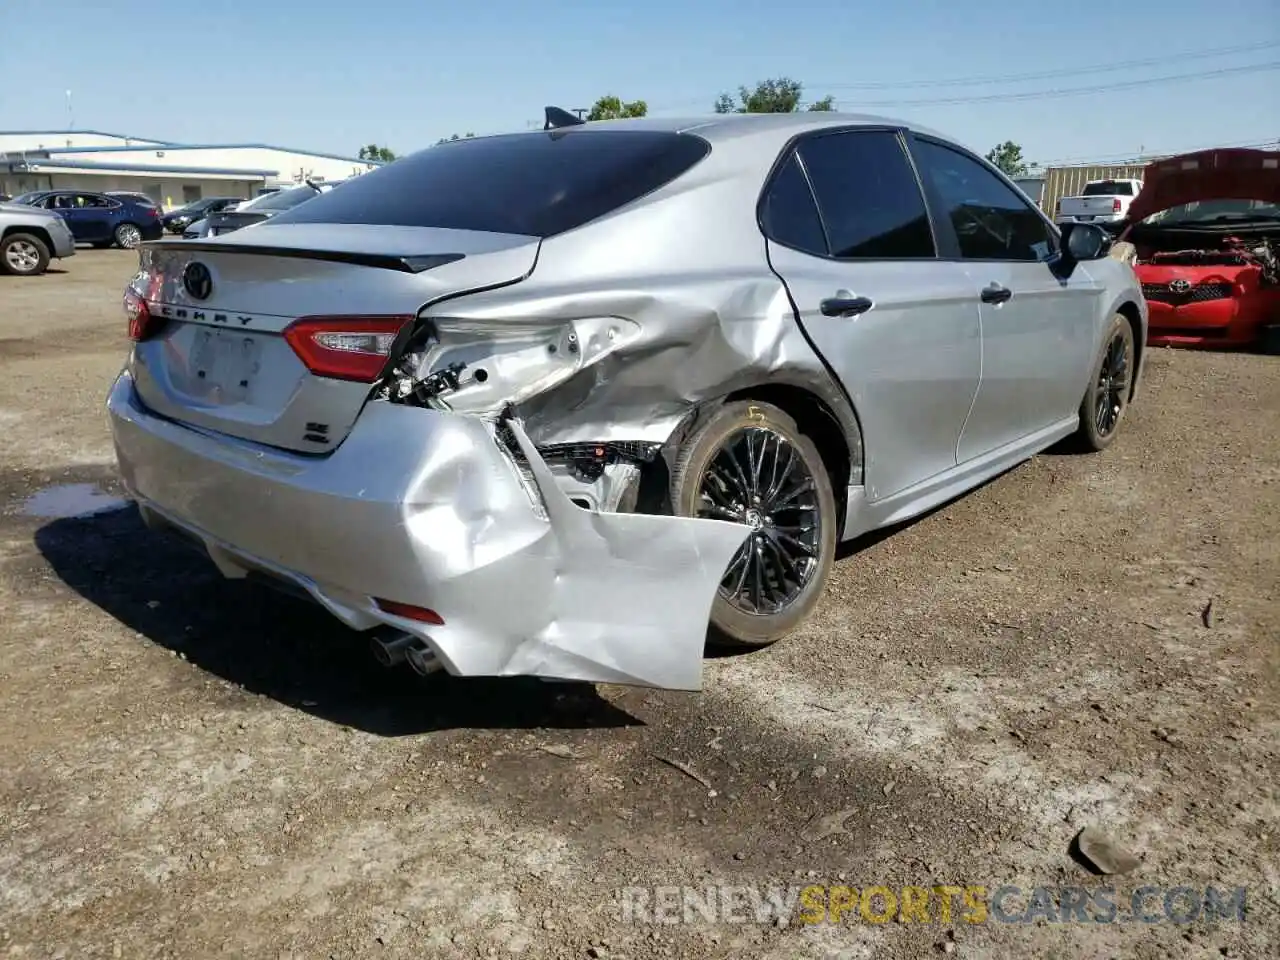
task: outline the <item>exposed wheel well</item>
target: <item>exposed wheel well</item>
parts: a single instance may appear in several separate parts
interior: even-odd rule
[[[792,417],[801,431],[813,441],[823,459],[836,495],[836,504],[841,528],[845,519],[846,498],[845,493],[849,484],[852,465],[848,443],[837,417],[824,401],[802,388],[789,385],[771,384],[743,389],[724,398],[725,403],[747,399],[758,400],[772,404]]]
[[[52,256],[54,250],[54,246],[51,237],[46,230],[40,227],[30,227],[15,225],[6,228],[0,238],[1,239],[6,238],[14,234],[26,234],[34,237],[40,240],[46,247]]]
[[[1129,324],[1133,334],[1135,347],[1134,372],[1130,386],[1130,400],[1134,396],[1137,386],[1137,371],[1141,370],[1142,356],[1144,348],[1141,337],[1140,314],[1137,305],[1131,302],[1126,302],[1118,308],[1117,312],[1124,316]]]

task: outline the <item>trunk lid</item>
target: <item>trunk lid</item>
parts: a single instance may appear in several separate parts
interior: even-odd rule
[[[447,296],[518,282],[533,270],[540,240],[525,236],[432,228],[315,224],[266,224],[217,239],[156,242],[141,247],[141,269],[132,286],[164,326],[134,347],[129,364],[141,402],[161,416],[217,432],[294,451],[325,454],[337,448],[352,427],[370,393],[370,384],[312,374],[283,334],[297,318],[345,316],[415,317],[426,304]]]

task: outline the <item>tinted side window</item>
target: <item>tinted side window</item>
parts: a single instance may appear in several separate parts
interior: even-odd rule
[[[766,236],[784,245],[820,256],[828,255],[827,243],[812,192],[793,152],[778,170],[765,196],[762,209],[762,223]]]
[[[694,135],[650,130],[602,130],[588,126],[551,131],[465,139],[435,146],[381,167],[275,217],[274,223],[337,223],[438,227],[547,237],[579,227],[649,193],[683,174],[710,152],[710,144]]]
[[[932,258],[936,254],[925,202],[908,159],[896,134],[891,132],[870,131],[821,136],[803,141],[798,150],[811,180],[834,257],[858,259]]]
[[[929,180],[944,204],[945,211],[957,235],[961,256],[967,259],[1034,261],[1046,259],[1057,247],[1048,226],[1035,210],[1019,195],[978,162],[955,150],[925,140],[917,140],[915,147],[923,176]]]

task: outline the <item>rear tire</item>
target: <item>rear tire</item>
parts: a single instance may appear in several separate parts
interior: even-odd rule
[[[0,271],[17,276],[36,276],[44,273],[50,261],[50,253],[48,247],[39,237],[24,233],[12,233],[0,240]]]
[[[1109,447],[1117,435],[1127,409],[1136,370],[1136,356],[1133,330],[1128,320],[1118,313],[1113,318],[1103,338],[1101,351],[1095,363],[1090,387],[1083,398],[1079,412],[1080,424],[1075,437],[1078,446],[1087,452],[1099,452]]]
[[[114,241],[120,248],[128,250],[137,248],[142,239],[141,230],[135,225],[131,223],[122,223],[114,231]]]
[[[740,401],[725,405],[688,439],[679,452],[671,478],[671,498],[677,515],[737,521],[752,525],[753,533],[728,565],[711,609],[709,641],[721,645],[752,648],[770,645],[797,627],[817,604],[835,558],[838,516],[829,473],[816,446],[781,409],[759,401]]]

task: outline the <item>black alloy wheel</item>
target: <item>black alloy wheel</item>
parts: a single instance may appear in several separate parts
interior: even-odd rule
[[[1076,445],[1086,451],[1101,451],[1110,445],[1117,435],[1128,407],[1136,371],[1136,354],[1133,328],[1123,315],[1115,315],[1102,340],[1101,350],[1089,389],[1082,401],[1079,413],[1080,424],[1075,438]]]
[[[1096,431],[1100,437],[1110,436],[1116,429],[1129,394],[1130,384],[1130,363],[1131,341],[1126,339],[1120,331],[1112,337],[1106,349],[1100,369],[1096,392],[1094,417]]]
[[[775,405],[747,400],[725,404],[686,440],[679,451],[671,477],[672,504],[679,515],[740,523],[750,529],[745,541],[725,569],[712,605],[709,637],[713,642],[755,648],[775,642],[804,621],[818,601],[835,556],[838,516],[828,468],[812,439],[800,431],[793,419]]]
[[[699,516],[737,521],[751,527],[752,533],[731,562],[720,585],[720,595],[746,614],[765,615],[780,613],[802,592],[818,568],[822,522],[814,480],[807,465],[787,439],[767,429],[746,427],[726,439],[704,471],[699,492]]]

